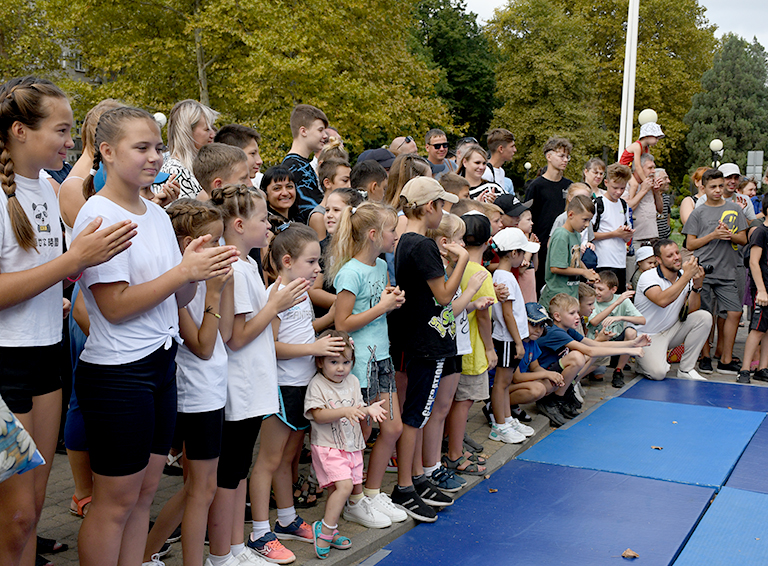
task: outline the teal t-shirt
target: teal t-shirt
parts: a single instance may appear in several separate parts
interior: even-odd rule
[[[353,258],[341,267],[334,280],[334,284],[337,294],[347,291],[355,295],[355,303],[351,314],[358,314],[366,311],[378,304],[387,284],[387,263],[378,257],[375,266],[367,265]],[[352,372],[358,379],[362,388],[368,387],[368,371],[369,363],[384,360],[390,357],[387,321],[386,315],[382,315],[360,329],[349,333],[354,342],[356,360]]]
[[[643,316],[640,312],[629,299],[626,299],[621,303],[611,312],[609,316]],[[613,295],[608,302],[595,302],[593,313],[589,317],[590,322],[596,316],[604,310],[609,307],[617,300],[618,295]],[[609,330],[617,335],[621,333],[626,327],[628,323],[625,321],[617,321],[610,326]],[[590,324],[588,326],[588,337],[594,339],[598,332],[602,330],[603,325],[601,323],[596,327]]]
[[[578,292],[579,276],[567,276],[557,275],[551,272],[550,267],[563,268],[571,267],[572,254],[573,246],[581,246],[581,235],[562,227],[555,230],[549,240],[545,269],[545,286],[542,290],[540,303],[548,309],[550,300],[557,294],[562,293],[578,298]]]

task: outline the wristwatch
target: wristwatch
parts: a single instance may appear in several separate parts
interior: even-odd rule
[[[697,288],[692,286],[691,291],[697,293],[701,293],[702,289],[701,287]]]

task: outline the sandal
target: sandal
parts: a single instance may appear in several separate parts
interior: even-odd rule
[[[480,467],[477,463],[469,461],[463,455],[456,460],[451,460],[447,455],[443,455],[441,461],[446,468],[460,474],[467,475],[474,475],[481,476],[487,472],[484,468],[481,472]],[[462,469],[459,467],[466,463],[466,466]]]
[[[74,494],[72,497],[72,501],[75,505],[77,509],[74,509],[70,506],[69,510],[70,514],[82,518],[86,515],[85,508],[86,506],[92,502],[92,496],[88,496],[78,500]]]
[[[61,543],[53,539],[37,536],[37,552],[41,554],[54,554],[67,551],[69,547],[66,543]]]
[[[315,521],[312,526],[314,542],[314,546],[317,557],[321,559],[325,559],[329,556],[331,548],[330,546],[326,547],[322,547],[318,546],[318,540],[323,540],[332,544],[334,538],[333,535],[326,535],[322,533],[322,521]]]
[[[294,498],[294,508],[303,509],[314,507],[317,503],[317,497],[309,482],[305,480],[304,476],[300,475],[297,482],[293,484],[294,492],[293,496]]]
[[[340,535],[338,529],[335,529],[332,536],[331,547],[337,549],[341,550],[345,550],[349,549],[352,545],[352,541],[348,538],[342,535]]]
[[[481,466],[485,466],[487,462],[486,458],[483,457],[478,454],[474,454],[469,452],[465,452],[464,457],[468,460],[477,464]]]

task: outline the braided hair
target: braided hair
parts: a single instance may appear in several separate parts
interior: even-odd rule
[[[19,245],[24,251],[36,250],[36,241],[32,225],[23,208],[16,197],[16,185],[13,160],[8,146],[11,127],[17,121],[31,129],[37,129],[42,121],[48,117],[48,107],[43,103],[46,98],[57,98],[66,99],[65,93],[50,81],[29,76],[9,80],[0,86],[0,183],[7,200],[7,207],[12,229]]]
[[[186,236],[194,239],[206,234],[205,228],[214,222],[223,220],[222,215],[220,210],[207,202],[202,202],[195,199],[187,198],[183,198],[175,201],[165,210],[170,217],[177,239],[181,242]]]

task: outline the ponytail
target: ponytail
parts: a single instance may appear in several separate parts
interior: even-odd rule
[[[276,279],[279,274],[282,258],[287,255],[294,259],[301,254],[307,244],[311,242],[318,242],[317,233],[307,225],[299,223],[290,223],[287,228],[278,232],[270,242],[268,250],[263,266],[264,270],[272,279]]]

